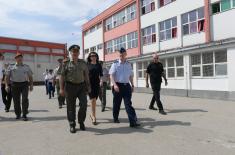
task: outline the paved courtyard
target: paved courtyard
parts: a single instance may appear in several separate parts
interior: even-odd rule
[[[142,127],[138,129],[129,128],[127,117],[123,104],[120,116],[121,124],[116,124],[112,123],[112,95],[108,91],[107,100],[107,111],[101,113],[100,101],[98,101],[97,110],[97,117],[99,125],[93,126],[88,116],[85,123],[88,130],[84,131],[79,131],[75,134],[70,134],[66,117],[66,108],[58,109],[57,100],[53,99],[49,100],[44,91],[44,87],[35,87],[34,93],[30,93],[30,110],[28,122],[16,121],[13,109],[10,113],[0,112],[0,155],[94,155],[148,155],[152,154],[167,155],[235,155],[235,102],[189,98],[166,96],[162,96],[162,100],[165,108],[168,115],[165,116],[161,115],[156,111],[152,111],[147,108],[151,98],[151,94],[133,94],[133,103]],[[90,105],[87,114],[90,115]]]

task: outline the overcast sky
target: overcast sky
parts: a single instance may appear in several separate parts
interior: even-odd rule
[[[0,36],[19,38],[36,40],[53,42],[66,43],[69,45],[76,43],[81,45],[81,26],[90,19],[94,17],[104,10],[119,0],[0,0]]]

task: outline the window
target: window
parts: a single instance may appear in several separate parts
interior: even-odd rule
[[[112,17],[111,17],[107,19],[105,23],[106,25],[105,26],[107,31],[111,29],[112,29]]]
[[[50,49],[48,48],[41,47],[37,47],[36,50],[38,52],[50,52]]]
[[[178,37],[177,36],[177,17],[173,17],[175,18],[172,18],[162,22],[160,22],[160,41],[166,40],[174,38]]]
[[[153,26],[150,26],[146,28],[142,29],[142,35],[143,45],[146,45],[151,44],[156,42],[156,34],[155,25],[151,25]]]
[[[34,47],[28,46],[19,46],[19,50],[22,51],[34,51]]]
[[[183,56],[178,56],[180,57],[176,57],[176,76],[179,77],[184,77],[184,63],[183,59],[184,61]]]
[[[132,20],[136,18],[136,4],[132,5],[131,6],[127,8],[127,22]]]
[[[233,0],[233,7],[235,7],[235,0]]]
[[[150,62],[147,61],[143,62],[138,62],[137,66],[138,64],[138,78],[145,78],[146,76],[146,71],[148,66]]]
[[[118,13],[113,16],[113,28],[114,28],[125,23],[126,21],[125,10],[122,11]]]
[[[120,37],[116,39],[114,39],[114,49],[115,51],[119,51],[122,47],[125,48],[126,48],[126,35],[121,37]]]
[[[0,44],[0,49],[7,50],[16,50],[17,49],[16,45],[6,44]]]
[[[168,78],[174,78],[175,76],[175,63],[174,58],[168,58],[167,61],[167,70]]]
[[[220,6],[220,2],[219,2],[212,4],[212,14],[213,14],[217,13],[221,11]]]
[[[94,32],[96,29],[96,27],[94,26],[90,29],[90,33]]]
[[[90,52],[96,52],[96,46],[90,48]]]
[[[103,49],[103,44],[99,44],[98,46],[97,44],[97,49],[99,50]]]
[[[84,50],[85,54],[88,54],[89,52],[89,48]]]
[[[166,66],[166,60],[164,59],[160,59],[160,61],[162,64],[164,69],[164,73],[167,78],[166,69],[167,69]]]
[[[155,10],[155,4],[154,0],[141,0],[141,9],[142,15],[146,14]]]
[[[194,10],[188,13],[183,14],[182,17],[183,34],[184,35],[186,35],[198,32],[204,31],[204,26],[205,22],[204,15],[204,7],[200,8],[196,10]]]
[[[231,7],[231,0],[221,0],[221,10],[224,11],[229,10]]]
[[[176,0],[159,0],[159,6],[161,7],[170,3]]]
[[[101,28],[102,27],[102,23],[101,22],[97,24],[97,29]]]
[[[227,51],[223,50],[219,51],[195,54],[191,55],[192,74],[193,77],[210,77],[223,76],[227,75]]]
[[[106,42],[106,53],[112,53],[113,51],[113,40]]]
[[[53,54],[54,53],[57,53],[64,54],[64,49],[52,49]]]
[[[137,32],[134,32],[127,34],[127,43],[128,47],[127,45],[128,49],[135,48],[137,47],[138,43],[138,37]]]

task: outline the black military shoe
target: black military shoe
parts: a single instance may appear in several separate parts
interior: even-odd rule
[[[8,113],[9,111],[9,109],[5,109],[5,112]]]
[[[159,113],[163,115],[167,115],[167,114],[164,110],[160,110]]]
[[[75,127],[70,127],[70,133],[76,133],[76,131]]]
[[[86,129],[84,123],[79,123],[80,125],[80,129],[83,131],[87,130]]]
[[[105,108],[102,108],[101,112],[104,112],[105,110]]]
[[[152,110],[158,110],[158,109],[152,106],[149,106],[149,109]]]
[[[117,119],[118,120],[114,120],[114,123],[119,123],[121,122]]]
[[[132,128],[136,128],[140,127],[140,124],[138,123],[133,123],[135,124],[130,124],[131,129]]]
[[[28,121],[28,120],[27,116],[23,116],[23,121]]]
[[[59,109],[63,108],[61,107],[63,106],[59,106]]]
[[[21,117],[22,116],[16,116],[16,118],[18,121]]]

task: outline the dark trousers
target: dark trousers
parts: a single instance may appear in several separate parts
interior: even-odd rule
[[[9,84],[9,92],[7,92],[5,88],[5,84],[3,84],[1,85],[2,95],[3,102],[5,105],[5,110],[9,110],[11,105],[12,97],[11,87]]]
[[[103,86],[99,89],[101,89],[99,94],[99,98],[101,102],[102,109],[106,107],[106,94],[107,86],[107,82],[103,82]]]
[[[83,123],[85,121],[87,108],[87,99],[86,84],[84,83],[76,84],[68,82],[66,82],[65,85],[66,100],[67,104],[67,116],[70,126],[75,127],[76,125],[76,121],[75,123],[76,117],[76,100],[78,97],[79,101],[79,105],[80,107],[78,113],[78,121],[79,123]]]
[[[161,100],[160,101],[160,96],[161,82],[160,84],[156,84],[156,86],[152,86],[153,90],[153,94],[152,99],[150,103],[149,107],[153,107],[156,100],[157,105],[159,110],[163,110],[163,106]]]
[[[26,116],[28,112],[29,103],[28,98],[29,86],[28,82],[13,82],[12,87],[12,95],[14,103],[14,107],[16,116],[21,116],[21,111],[23,112],[23,116]],[[21,105],[22,103],[22,111],[21,109]],[[21,103],[21,98],[22,98],[22,102]]]
[[[51,98],[51,96],[54,97],[54,92],[55,90],[52,82],[48,82],[48,88],[49,98]]]
[[[113,116],[114,120],[118,120],[120,109],[121,103],[123,98],[125,107],[127,113],[130,124],[135,124],[137,120],[137,116],[136,115],[135,110],[132,105],[131,99],[132,95],[132,90],[130,84],[126,84],[118,83],[117,84],[119,88],[119,92],[115,92],[114,88],[112,88],[113,96]]]
[[[60,89],[59,80],[56,80],[56,87],[58,99],[59,106],[62,106],[63,105],[65,101],[65,97],[60,95]]]
[[[46,93],[47,96],[48,94],[48,80],[45,80]]]

